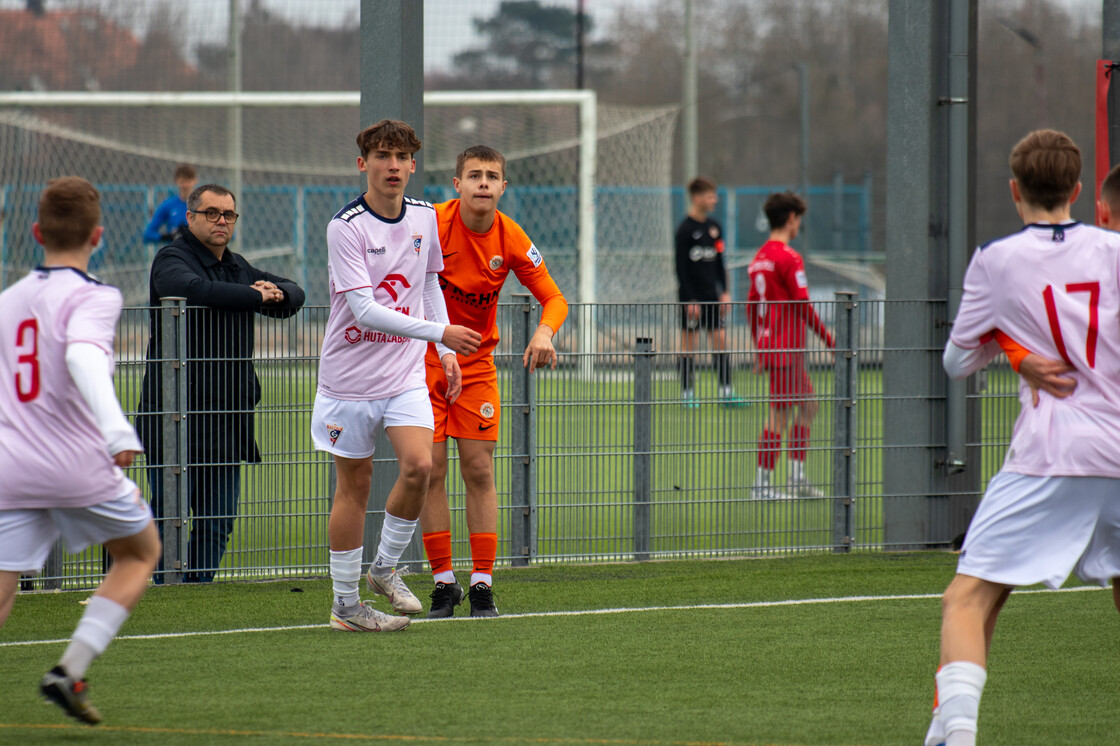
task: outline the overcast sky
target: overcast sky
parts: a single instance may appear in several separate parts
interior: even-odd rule
[[[445,67],[454,54],[479,42],[471,20],[493,15],[502,0],[424,0],[425,27],[424,52],[426,69]],[[357,22],[359,11],[359,0],[262,0],[266,6],[295,20],[334,27]],[[186,7],[191,28],[186,33],[190,45],[203,38],[225,37],[227,25],[229,0],[192,0]],[[659,0],[584,0],[584,8],[592,16],[599,32],[618,9],[655,5]],[[1054,3],[1067,6],[1073,14],[1085,20],[1099,20],[1102,2],[1114,2],[1118,0],[1049,0]],[[45,0],[46,8],[71,7],[77,2],[135,7],[150,2],[169,2],[169,0]],[[26,0],[0,0],[0,8],[26,8]],[[577,8],[580,0],[543,0],[546,4]],[[700,8],[712,0],[693,0],[694,7]],[[252,0],[240,0],[242,7],[247,7]],[[143,13],[136,13],[134,17],[144,17]]]

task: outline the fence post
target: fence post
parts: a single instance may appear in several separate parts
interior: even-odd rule
[[[161,299],[160,328],[161,349],[159,362],[162,391],[160,423],[163,448],[161,456],[163,515],[164,524],[162,533],[163,551],[164,583],[182,583],[185,551],[188,537],[189,502],[187,492],[187,378],[186,298],[181,297],[166,297]]]
[[[639,337],[635,339],[634,367],[634,561],[650,560],[651,538],[651,506],[652,408],[652,374],[653,340],[649,337]]]
[[[511,511],[510,554],[512,566],[527,566],[537,554],[537,512],[536,489],[537,478],[535,377],[525,368],[514,363],[512,378],[513,405],[510,409],[511,418],[511,486],[510,505]],[[533,304],[528,294],[521,293],[512,295],[514,299],[511,348],[517,355],[526,349],[534,329]]]
[[[856,439],[856,407],[858,392],[858,293],[841,291],[835,294],[835,314],[834,395],[832,467],[833,480],[832,541],[833,551],[839,553],[850,551],[854,536],[854,518]]]

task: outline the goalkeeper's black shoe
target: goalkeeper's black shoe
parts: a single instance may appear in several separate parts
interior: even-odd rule
[[[60,666],[56,666],[43,677],[40,683],[40,690],[42,695],[59,706],[69,715],[77,720],[92,725],[101,722],[102,718],[98,710],[88,700],[88,685],[85,679],[77,680],[71,679]]]
[[[454,607],[462,602],[464,595],[464,591],[458,583],[454,581],[450,583],[437,582],[430,596],[431,604],[427,618],[433,619],[438,618],[447,618],[452,616]]]
[[[492,588],[484,582],[479,582],[470,586],[469,593],[469,599],[471,607],[470,617],[497,617],[499,614],[494,602]]]

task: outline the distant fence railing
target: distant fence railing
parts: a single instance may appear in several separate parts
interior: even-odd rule
[[[787,489],[786,441],[775,471],[778,499],[762,499],[754,490],[761,432],[770,416],[768,383],[745,322],[743,303],[726,306],[725,348],[731,364],[735,401],[720,392],[711,337],[702,331],[696,357],[695,406],[687,406],[680,395],[681,306],[668,303],[575,305],[555,341],[561,360],[558,369],[527,373],[520,358],[541,311],[528,295],[499,305],[500,351],[496,358],[503,403],[495,470],[499,499],[499,565],[884,549],[884,503],[913,495],[883,495],[883,463],[898,446],[883,440],[883,325],[889,312],[924,313],[930,302],[912,301],[923,309],[890,308],[891,301],[862,301],[853,293],[838,293],[833,301],[813,304],[835,336],[836,350],[827,350],[813,334],[803,352],[819,409],[807,443],[807,471],[817,495],[800,498]],[[263,389],[254,424],[262,462],[241,464],[241,496],[233,537],[216,578],[223,580],[327,574],[327,523],[334,483],[330,456],[312,448],[310,421],[328,307],[312,306],[285,320],[258,317],[252,361]],[[150,500],[152,478],[163,480],[165,568],[169,582],[178,579],[192,522],[184,502],[184,483],[194,465],[167,438],[161,466],[150,454],[127,471]],[[986,387],[976,398],[984,423],[981,440],[983,483],[999,468],[1017,410],[1015,377],[1002,361],[988,369]],[[117,335],[117,389],[127,412],[135,415],[144,371],[150,308],[125,308]],[[192,374],[214,360],[189,359],[185,345],[168,345],[157,362],[167,398],[158,414],[168,432],[186,432],[201,414],[185,405]],[[25,583],[39,587],[90,587],[105,570],[98,550],[70,556],[57,548],[39,579]],[[469,549],[456,449],[451,445],[449,474],[455,566],[469,567]],[[367,542],[376,535],[394,465],[391,449],[375,453],[375,483],[369,508]],[[164,340],[178,336],[201,310],[167,301],[153,312],[164,326]],[[424,567],[419,535],[403,558],[413,571]],[[581,335],[579,323],[594,323],[594,335]],[[594,349],[578,349],[584,339],[594,339]],[[939,343],[916,341],[934,351]]]

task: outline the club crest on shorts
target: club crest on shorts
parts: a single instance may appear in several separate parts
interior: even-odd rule
[[[479,411],[481,416],[488,419],[493,417],[494,413],[494,409],[493,405],[489,402],[484,402],[480,407]]]
[[[416,253],[419,254],[421,247],[423,237],[422,234],[412,234],[412,241],[413,247]]]
[[[495,254],[489,261],[489,266],[491,270],[496,270],[500,268],[503,264],[503,260],[501,256]]]
[[[343,426],[335,424],[330,424],[326,425],[328,433],[332,446],[335,445],[344,428]]]

